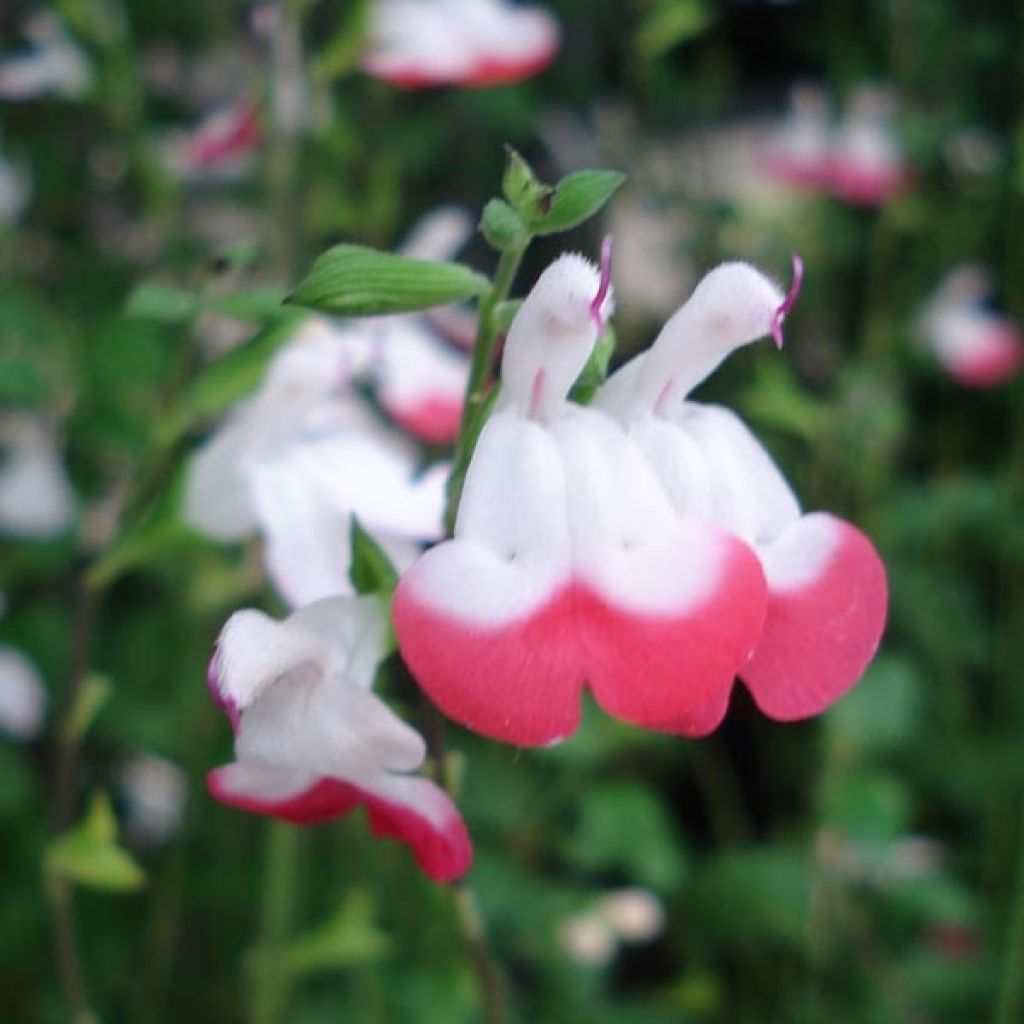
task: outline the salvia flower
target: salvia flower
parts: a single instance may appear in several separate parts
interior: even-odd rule
[[[713,729],[724,713],[732,680],[758,640],[764,617],[764,581],[756,557],[744,542],[707,520],[680,516],[635,442],[606,413],[569,403],[567,393],[588,358],[611,304],[607,264],[602,274],[581,257],[568,254],[547,269],[521,307],[505,341],[500,405],[482,432],[470,466],[452,540],[431,549],[401,578],[392,608],[401,652],[420,684],[449,716],[488,736],[521,745],[545,745],[572,734],[579,722],[581,691],[586,684],[606,711],[630,722],[670,732],[697,734]]]
[[[542,275],[511,326],[503,357],[500,405],[482,432],[468,472],[453,539],[428,551],[400,580],[393,609],[400,651],[423,688],[448,715],[485,735],[524,746],[552,743],[572,733],[578,724],[581,689],[587,685],[606,712],[639,726],[690,736],[705,735],[722,721],[736,674],[743,676],[763,711],[784,721],[819,713],[854,683],[875,651],[884,621],[887,595],[884,570],[869,541],[850,525],[823,513],[805,515],[766,452],[731,411],[686,402],[687,395],[735,348],[769,334],[782,346],[781,323],[794,300],[747,264],[726,264],[710,273],[649,350],[610,378],[591,409],[573,405],[565,397],[591,351],[610,298],[606,276],[577,256],[563,256]]]
[[[165,161],[169,170],[175,177],[187,180],[231,180],[246,174],[263,137],[259,107],[251,98],[244,100],[218,108],[207,114],[191,130],[174,134],[166,142],[164,148]]]
[[[949,273],[926,304],[920,318],[919,327],[921,334],[944,370],[958,383],[970,388],[986,388],[995,386],[1014,376],[1024,361],[1024,339],[1018,326],[1007,315],[988,308],[986,303],[992,291],[992,281],[985,269],[975,266],[962,266]]]
[[[364,69],[370,74],[406,89],[450,84],[473,87],[483,87],[519,81],[535,75],[548,66],[557,51],[560,35],[555,17],[540,7],[515,5],[502,0],[375,0],[371,9],[371,48],[364,60]]]
[[[424,740],[371,691],[382,653],[388,623],[377,599],[349,597],[311,603],[280,623],[253,609],[236,612],[222,629],[210,668],[210,688],[217,702],[227,711],[235,729],[235,761],[212,771],[207,778],[210,792],[220,802],[301,825],[324,822],[364,805],[375,835],[395,837],[409,846],[425,874],[438,881],[454,880],[468,869],[473,849],[460,815],[447,794],[434,783],[415,774],[425,760]]]
[[[616,417],[648,459],[679,515],[717,524],[757,556],[768,591],[761,635],[739,672],[760,708],[771,717],[788,721],[820,713],[855,683],[876,651],[886,617],[887,589],[884,567],[869,540],[852,525],[823,512],[803,514],[796,498],[772,459],[741,420],[728,409],[688,401],[689,394],[734,350],[769,335],[782,347],[781,322],[796,298],[803,266],[794,258],[796,281],[788,298],[755,268],[743,263],[723,264],[707,274],[686,304],[668,322],[649,351],[635,358],[610,378],[596,402]]]

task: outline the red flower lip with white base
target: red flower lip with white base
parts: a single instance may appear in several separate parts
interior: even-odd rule
[[[628,364],[609,380],[596,402],[618,418],[647,457],[680,515],[704,517],[718,524],[757,556],[767,582],[767,610],[763,631],[748,661],[739,672],[764,713],[788,721],[818,714],[855,684],[877,649],[886,618],[887,586],[884,567],[869,540],[853,526],[822,512],[802,516],[797,500],[772,460],[744,424],[729,410],[682,400],[734,349],[771,333],[778,343],[780,320],[793,305],[802,275],[802,263],[794,256],[794,285],[785,301],[764,275],[743,264],[725,264],[709,273],[689,301],[670,320],[650,351]]]
[[[224,804],[298,824],[318,824],[365,805],[374,834],[398,839],[409,846],[422,870],[435,881],[452,881],[466,872],[472,859],[472,847],[462,819],[448,795],[430,780],[408,774],[421,767],[426,752],[422,738],[370,691],[381,655],[385,630],[384,616],[375,598],[333,598],[309,605],[279,623],[254,610],[235,613],[222,631],[210,675],[211,690],[217,703],[228,712],[236,731],[236,761],[208,773],[208,786],[212,795]]]

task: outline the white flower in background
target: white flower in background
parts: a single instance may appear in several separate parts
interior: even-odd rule
[[[0,420],[0,534],[40,540],[58,536],[68,530],[76,515],[77,503],[64,466],[53,427],[33,414],[2,414]]]
[[[648,890],[637,887],[629,887],[608,892],[602,896],[593,907],[566,920],[559,929],[559,940],[563,948],[572,959],[587,966],[601,967],[610,962],[622,944],[640,944],[653,941],[663,931],[665,923],[665,911],[659,899]]]
[[[40,673],[32,661],[19,650],[8,645],[0,645],[0,732],[18,740],[31,740],[39,734],[43,727],[48,701],[47,689]],[[4,610],[4,597],[0,594],[0,617]]]
[[[92,82],[92,68],[84,52],[69,35],[60,20],[51,13],[42,13],[31,19],[25,26],[24,33],[33,46],[28,53],[0,58],[0,99],[15,100],[28,100],[51,94],[70,99],[80,98],[88,92]]]
[[[179,766],[165,758],[149,754],[136,754],[126,761],[119,772],[120,793],[124,804],[124,826],[126,835],[130,842],[142,846],[159,845],[171,837],[179,828],[183,819],[187,786],[185,775]]]
[[[194,457],[185,493],[185,520],[213,539],[234,542],[262,532],[267,569],[280,593],[295,607],[324,597],[351,592],[349,528],[352,514],[378,539],[399,567],[410,564],[422,542],[439,539],[448,466],[439,464],[422,472],[419,447],[378,415],[356,389],[356,382],[366,381],[391,419],[429,443],[448,443],[456,437],[468,369],[468,356],[440,339],[423,314],[338,322],[312,316],[271,363],[258,393],[236,406]],[[411,255],[444,257],[464,239],[470,224],[463,211],[442,210],[426,221],[403,250]]]
[[[473,856],[471,842],[458,810],[440,786],[416,774],[427,755],[423,738],[371,692],[374,676],[383,655],[387,624],[385,613],[376,598],[329,599],[304,607],[280,623],[253,609],[236,612],[222,629],[210,668],[210,688],[215,701],[226,711],[236,732],[235,761],[208,774],[210,794],[223,803],[298,824],[312,824],[330,820],[364,805],[375,835],[396,838],[410,846],[422,870],[435,881],[450,881],[465,873]]]
[[[363,62],[366,72],[406,89],[450,84],[479,87],[515,82],[539,73],[551,62],[559,46],[560,36],[557,20],[542,7],[513,5],[503,0],[374,0],[371,10],[370,49]]]
[[[1024,338],[1019,327],[1006,315],[988,308],[985,304],[993,291],[991,277],[982,267],[966,265],[953,270],[946,276],[926,304],[919,321],[920,332],[942,367],[954,380],[968,387],[979,388],[993,387],[1014,376],[1024,361]]]

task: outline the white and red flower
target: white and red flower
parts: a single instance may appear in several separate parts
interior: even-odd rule
[[[766,173],[794,188],[815,191],[827,189],[830,183],[832,166],[832,136],[827,98],[822,90],[810,84],[801,84],[792,88],[789,113],[764,151],[761,162]]]
[[[679,515],[717,524],[757,556],[768,588],[763,628],[748,658],[737,670],[763,712],[776,719],[793,720],[818,714],[856,683],[876,651],[886,618],[887,588],[884,567],[869,540],[853,526],[826,513],[802,514],[796,498],[766,451],[737,416],[728,409],[688,402],[688,395],[735,349],[771,334],[781,348],[781,322],[795,300],[803,267],[795,260],[795,288],[787,298],[754,268],[742,263],[722,264],[704,278],[689,301],[670,319],[650,350],[627,364],[608,381],[596,402],[616,417],[646,456]]]
[[[409,846],[423,871],[437,882],[458,879],[468,868],[473,855],[469,836],[454,804],[438,785],[414,773],[424,764],[425,746],[421,736],[372,693],[372,682],[383,651],[387,622],[379,603],[374,598],[335,598],[308,605],[280,623],[253,609],[235,613],[222,630],[210,668],[210,686],[218,703],[228,711],[235,729],[235,761],[210,772],[207,782],[212,795],[223,803],[298,824],[322,823],[364,805],[375,835],[395,837]]]
[[[986,302],[992,291],[992,283],[988,274],[979,266],[963,266],[948,274],[926,305],[920,320],[920,331],[940,364],[953,379],[967,387],[987,389],[1014,377],[1024,362],[1024,336],[1015,322],[1004,314],[988,308]]]
[[[253,99],[246,99],[217,109],[203,117],[191,130],[172,135],[165,144],[165,157],[169,170],[177,177],[189,180],[202,179],[234,179],[247,172],[263,137],[259,107]]]
[[[451,84],[474,87],[484,87],[520,81],[544,70],[553,59],[561,39],[557,21],[546,9],[534,6],[518,6],[502,0],[375,0],[371,9],[370,49],[363,62],[366,72],[403,88],[418,88]]]
[[[607,414],[568,403],[567,393],[588,358],[610,305],[607,265],[602,274],[579,256],[564,256],[545,271],[512,324],[504,349],[500,406],[482,431],[465,483],[453,540],[430,550],[401,578],[392,611],[401,652],[421,685],[447,714],[484,735],[521,745],[549,744],[572,734],[579,721],[581,695],[585,684],[609,713],[639,725],[693,736],[712,730],[724,715],[732,680],[758,640],[764,616],[764,581],[756,558],[747,546],[713,523],[679,516],[638,447]]]

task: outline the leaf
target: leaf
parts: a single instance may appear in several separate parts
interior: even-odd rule
[[[378,961],[390,951],[391,943],[389,936],[380,929],[375,921],[376,907],[372,896],[365,890],[358,889],[351,892],[346,899],[324,923],[293,941],[286,953],[289,970],[294,976],[299,976],[369,964]]]
[[[585,405],[589,403],[606,379],[611,358],[617,343],[617,338],[613,327],[609,324],[604,333],[598,340],[571,392],[570,397],[573,401]]]
[[[361,594],[382,594],[389,597],[398,583],[398,573],[390,559],[372,535],[365,530],[353,514],[351,518],[350,537],[352,558],[349,574],[350,579],[357,592]]]
[[[528,228],[536,235],[546,235],[568,230],[584,222],[598,212],[625,181],[627,176],[621,172],[606,170],[586,170],[569,174],[558,183],[551,201],[545,213],[531,221]]]
[[[48,875],[93,888],[117,892],[135,891],[145,885],[145,874],[129,853],[117,844],[117,825],[109,799],[102,791],[93,795],[87,814],[80,823],[54,840],[46,851],[45,868]]]
[[[685,857],[663,804],[650,790],[637,783],[616,782],[593,786],[583,799],[576,828],[569,846],[569,854],[576,863],[589,870],[621,870],[636,883],[663,891],[677,887],[683,876]]]
[[[463,301],[480,295],[491,286],[486,278],[462,264],[415,260],[361,246],[342,244],[329,250],[318,258],[309,274],[285,300],[289,304],[341,315],[360,316],[410,312]]]
[[[281,315],[286,311],[282,308],[286,296],[282,289],[269,286],[250,289],[213,298],[206,303],[206,309],[240,320],[264,321]]]
[[[98,673],[89,673],[84,679],[66,725],[66,734],[73,739],[79,739],[84,736],[113,692],[113,686],[109,677]]]
[[[156,281],[146,281],[139,284],[130,294],[125,305],[124,312],[125,317],[163,323],[180,323],[188,321],[198,313],[200,307],[198,298],[193,292]]]
[[[657,59],[675,47],[695,38],[707,30],[715,21],[715,12],[709,8],[706,0],[668,0],[659,4],[649,17],[638,28],[633,39],[633,47],[638,56],[646,60]]]

